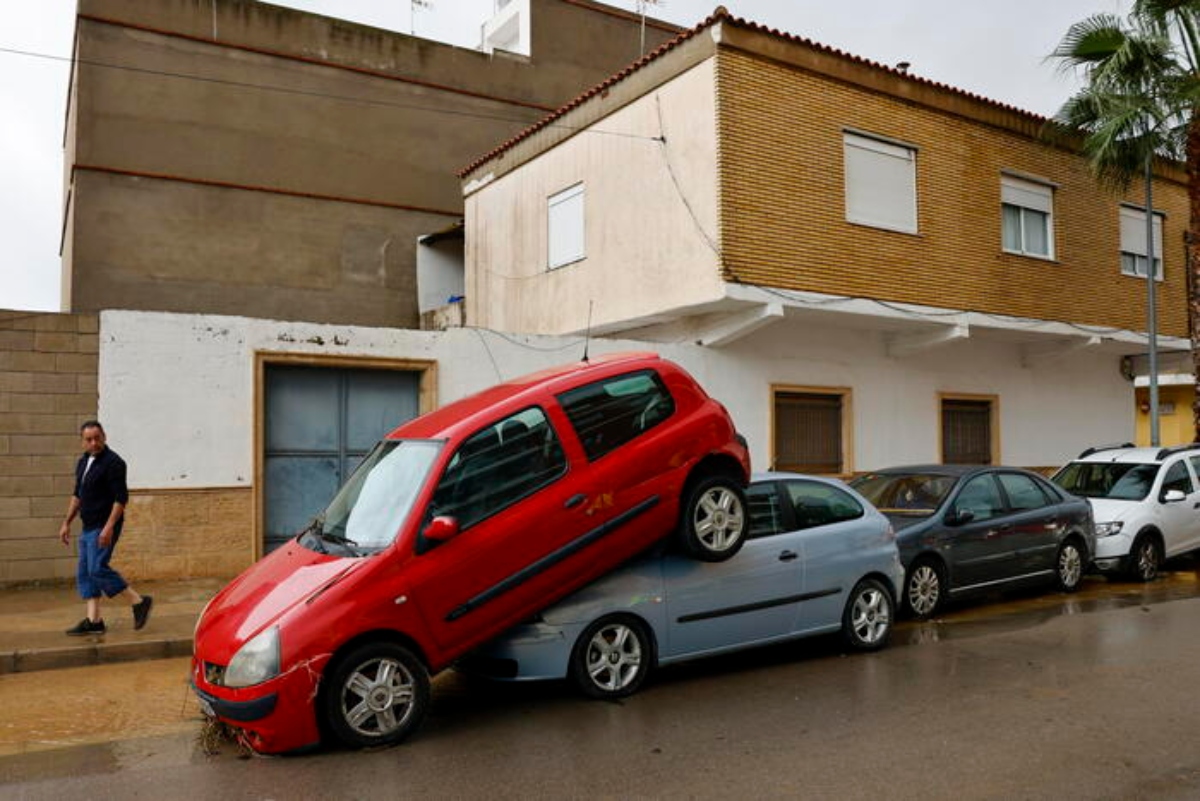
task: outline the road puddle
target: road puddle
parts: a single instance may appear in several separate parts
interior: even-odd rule
[[[1148,583],[1116,581],[1094,576],[1087,578],[1078,592],[1069,594],[1041,589],[1013,592],[1003,595],[978,595],[954,602],[943,614],[930,621],[903,621],[895,628],[892,645],[916,645],[1023,630],[1042,625],[1058,617],[1156,605],[1184,599],[1200,598],[1200,569],[1188,564],[1186,569],[1173,570]]]

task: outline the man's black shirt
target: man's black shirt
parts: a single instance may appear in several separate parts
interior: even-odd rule
[[[85,452],[78,461],[75,473],[76,479],[74,495],[80,502],[80,515],[84,529],[102,528],[111,513],[114,503],[128,504],[128,490],[126,482],[126,463],[113,451],[106,447],[96,456],[91,468],[87,469],[89,454]],[[123,517],[115,526],[118,533],[123,522]]]

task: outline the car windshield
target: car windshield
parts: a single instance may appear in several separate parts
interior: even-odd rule
[[[897,474],[866,474],[851,481],[850,485],[884,513],[897,512],[905,514],[932,514],[941,504],[956,482],[955,476],[918,473]]]
[[[304,533],[303,544],[316,550],[329,553],[330,546],[357,555],[374,552],[386,547],[394,540],[410,512],[418,493],[426,480],[443,443],[424,440],[385,440],[377,445],[360,464],[323,513],[317,517]]]
[[[1117,500],[1140,501],[1147,497],[1153,485],[1160,466],[1156,464],[1111,462],[1073,462],[1061,469],[1052,479],[1058,485],[1077,496]]]

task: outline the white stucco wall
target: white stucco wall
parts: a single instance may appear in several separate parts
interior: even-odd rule
[[[750,444],[756,470],[769,466],[771,384],[852,388],[854,469],[863,470],[905,463],[938,461],[938,392],[998,395],[1002,459],[1007,464],[1043,466],[1063,463],[1088,445],[1133,437],[1133,389],[1119,374],[1117,357],[1111,354],[1077,355],[1031,369],[1022,366],[1018,347],[1010,343],[975,338],[903,359],[888,358],[882,332],[785,321],[766,328],[723,349],[593,339],[592,354],[624,350],[653,350],[684,365],[730,412]],[[581,357],[582,339],[514,336],[474,329],[431,332],[346,327],[226,317],[112,311],[101,314],[99,409],[113,447],[129,462],[130,485],[143,490],[249,486],[253,481],[254,356],[257,351],[437,361],[439,401],[444,404],[502,380]]]
[[[724,296],[715,247],[718,240],[717,157],[714,62],[710,58],[508,174],[470,192],[466,199],[467,316],[478,325],[497,329],[556,334],[582,331],[588,318],[590,301],[593,326],[602,326]],[[582,181],[585,187],[585,259],[553,270],[547,270],[547,198]]]
[[[426,244],[418,242],[416,262],[418,295],[418,312],[423,313],[448,305],[450,297],[464,295],[464,247],[461,239],[451,239]]]

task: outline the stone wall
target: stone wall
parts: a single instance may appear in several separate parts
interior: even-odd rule
[[[98,316],[89,313],[80,315],[0,311],[0,585],[67,579],[75,575],[74,541],[70,549],[62,547],[56,535],[73,489],[73,467],[81,450],[78,429],[81,422],[97,416]]]
[[[160,579],[199,577],[231,578],[241,572],[254,561],[252,487],[194,490],[132,490],[125,528],[114,565],[128,578],[142,577]]]

